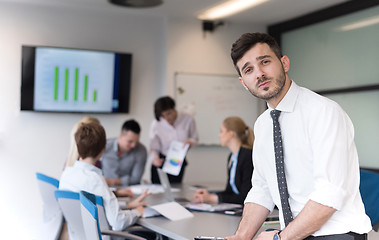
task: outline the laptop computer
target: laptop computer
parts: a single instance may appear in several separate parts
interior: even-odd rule
[[[167,173],[162,170],[163,169],[157,168],[158,174],[159,179],[162,186],[164,190],[164,196],[165,200],[169,201],[175,201],[174,197],[173,197],[171,189],[171,185],[168,178]]]

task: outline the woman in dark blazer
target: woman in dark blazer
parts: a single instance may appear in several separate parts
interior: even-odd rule
[[[224,191],[215,193],[210,193],[205,189],[198,189],[194,195],[194,201],[213,204],[224,202],[225,203],[232,203],[243,204],[245,198],[252,186],[251,183],[251,178],[253,170],[252,157],[252,150],[251,150],[254,140],[254,135],[253,130],[248,127],[240,117],[228,117],[223,122],[220,128],[219,139],[220,137],[221,146],[228,147],[231,152],[228,158],[227,166],[228,180]]]

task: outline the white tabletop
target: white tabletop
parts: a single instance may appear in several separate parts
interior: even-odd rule
[[[241,216],[226,215],[227,214],[204,212],[199,212],[193,211],[194,217],[175,221],[172,221],[162,216],[147,218],[141,218],[138,222],[138,224],[175,240],[192,240],[197,236],[225,237],[233,235],[237,228],[241,218]],[[194,191],[194,188],[185,187],[182,191],[172,193],[177,197],[184,197],[190,200]],[[150,196],[146,199],[149,204],[157,204],[165,200],[161,194],[155,194]],[[279,224],[275,224],[273,225],[263,225],[260,231],[262,231],[268,228],[279,228]],[[273,214],[277,216],[277,210]]]

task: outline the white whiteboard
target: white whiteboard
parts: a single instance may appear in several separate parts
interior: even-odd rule
[[[240,83],[237,75],[220,75],[206,74],[184,73],[176,73],[175,78],[175,94],[176,106],[179,111],[183,111],[192,114],[195,119],[199,135],[199,143],[208,145],[219,144],[219,140],[218,136],[221,123],[226,117],[233,116],[238,116],[242,118],[248,126],[252,128],[259,114],[258,107],[258,99],[253,96],[247,91],[243,87]]]

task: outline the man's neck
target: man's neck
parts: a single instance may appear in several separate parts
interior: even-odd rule
[[[286,75],[286,80],[284,85],[282,89],[278,95],[273,98],[272,98],[269,100],[267,102],[271,108],[275,109],[279,104],[285,96],[290,88],[292,82],[289,78],[287,74]]]
[[[118,145],[118,157],[120,157],[124,155],[127,151],[128,150],[125,150],[121,149]]]
[[[95,165],[98,159],[92,158],[93,157],[88,157],[83,159],[81,158],[79,159],[80,161],[88,163],[92,165]]]

